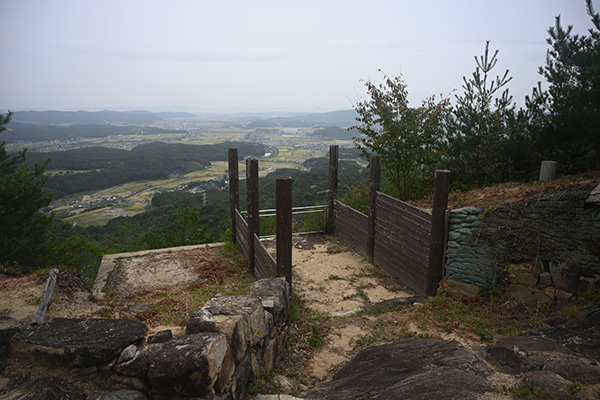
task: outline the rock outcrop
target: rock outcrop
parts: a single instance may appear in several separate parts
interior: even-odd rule
[[[585,317],[554,327],[529,332],[525,335],[501,339],[483,351],[466,348],[457,342],[434,338],[409,338],[367,348],[361,351],[327,382],[321,384],[307,396],[311,399],[348,399],[352,398],[401,399],[463,399],[502,398],[501,388],[492,383],[492,376],[498,372],[511,375],[518,384],[546,394],[548,398],[597,399],[600,392],[600,366],[597,360],[600,353],[600,310],[596,310]]]
[[[49,322],[21,329],[7,320],[2,326],[1,344],[7,343],[10,334],[10,355],[16,360],[59,369],[66,375],[71,374],[103,390],[100,399],[188,398],[209,399],[240,399],[246,392],[249,382],[274,368],[278,352],[282,348],[287,328],[291,292],[287,283],[278,279],[266,279],[255,282],[252,286],[253,294],[244,296],[216,296],[192,315],[187,325],[186,334],[174,337],[168,329],[149,337],[147,326],[136,321],[123,319],[55,319]],[[64,382],[50,379],[47,383],[39,382],[27,389],[14,387],[3,393],[20,398],[36,398],[40,396],[84,398],[83,391],[77,385],[63,393]]]
[[[25,358],[29,357],[37,363],[52,365],[86,367],[109,362],[119,356],[125,347],[145,337],[148,331],[144,324],[129,319],[76,319],[56,318],[51,321],[37,325],[32,325],[14,336],[11,341],[11,355]]]
[[[479,399],[486,393],[495,393],[499,390],[486,379],[492,372],[487,365],[457,342],[434,338],[408,338],[381,345],[367,348],[361,351],[327,382],[308,394],[308,398],[317,399],[344,400],[354,398],[401,399]]]

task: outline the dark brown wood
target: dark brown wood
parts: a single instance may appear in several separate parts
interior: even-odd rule
[[[248,227],[247,223],[242,216],[239,211],[235,210],[236,222],[236,233],[237,243],[238,247],[247,260],[249,256],[249,252],[248,239],[249,237],[248,232]]]
[[[59,271],[57,268],[53,268],[50,272],[45,285],[43,293],[41,302],[37,311],[31,323],[34,324],[43,324],[48,308],[49,303],[53,294],[56,284]]]
[[[374,259],[375,237],[375,232],[377,208],[376,203],[377,193],[380,189],[381,168],[380,163],[380,156],[376,155],[371,155],[370,162],[370,171],[369,194],[369,210],[367,252],[367,260],[372,263]]]
[[[377,200],[384,203],[389,204],[389,206],[399,208],[397,209],[406,211],[409,215],[414,216],[415,220],[420,219],[426,221],[431,221],[432,214],[429,212],[397,199],[383,193],[379,192]]]
[[[253,239],[255,234],[259,237],[259,193],[258,170],[258,159],[254,158],[250,158],[246,160],[246,174],[247,196],[248,226],[248,233],[249,253],[248,260],[250,273],[254,274],[255,262]]]
[[[429,268],[427,282],[427,289],[426,294],[431,296],[435,294],[442,277],[445,240],[444,234],[445,226],[445,216],[448,205],[448,199],[450,180],[450,171],[446,170],[438,170],[435,172],[434,185],[434,193],[432,213],[432,222],[429,257]]]
[[[338,166],[339,150],[339,146],[335,145],[331,145],[329,149],[330,156],[329,157],[329,179],[328,202],[328,221],[327,232],[332,233],[334,229],[335,218],[334,213],[334,201],[337,200],[338,186]]]
[[[228,153],[229,169],[229,177],[230,199],[230,217],[231,223],[230,227],[233,237],[234,244],[236,242],[236,225],[235,210],[239,210],[239,179],[238,156],[238,148],[230,148]]]
[[[365,239],[368,229],[368,216],[340,202],[336,201],[334,204],[334,211],[336,215],[335,231],[335,235],[355,248],[361,255],[366,256],[366,243]]]
[[[277,266],[275,261],[271,255],[260,240],[258,236],[254,234],[254,243],[255,265],[255,276],[260,279],[266,278],[273,277],[277,276]]]
[[[276,244],[277,276],[285,276],[290,288],[292,287],[292,194],[292,177],[280,177],[276,179]]]
[[[375,236],[374,261],[391,275],[398,278],[406,285],[421,294],[426,292],[430,235],[431,229],[431,214],[402,201],[378,192],[376,200],[377,210]]]

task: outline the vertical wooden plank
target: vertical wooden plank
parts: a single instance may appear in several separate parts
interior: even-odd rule
[[[276,247],[277,269],[277,276],[284,275],[291,289],[292,285],[292,177],[279,177],[276,181]]]
[[[231,219],[230,228],[233,235],[233,242],[237,243],[235,210],[239,210],[239,182],[238,159],[238,148],[230,148],[228,154],[229,166],[228,164],[229,174],[230,202],[230,217]]]
[[[338,169],[339,147],[338,145],[331,145],[329,149],[330,156],[329,157],[329,180],[328,203],[328,225],[326,230],[329,234],[333,232],[334,220],[334,201],[337,200],[338,186]]]
[[[431,230],[429,254],[429,269],[427,275],[427,287],[426,294],[431,296],[435,294],[442,276],[445,239],[444,235],[445,225],[445,217],[448,204],[448,200],[450,177],[450,171],[446,170],[437,170],[435,173]]]
[[[246,174],[247,196],[248,224],[249,269],[250,273],[254,274],[255,265],[254,252],[254,235],[259,235],[259,194],[258,171],[258,159],[254,158],[250,158],[246,160]]]
[[[369,195],[369,211],[367,253],[367,258],[369,262],[373,262],[374,258],[375,238],[376,216],[376,201],[377,193],[380,189],[380,179],[381,175],[380,156],[378,155],[371,155],[370,162],[370,172]]]

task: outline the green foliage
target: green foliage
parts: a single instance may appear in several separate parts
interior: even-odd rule
[[[551,400],[554,398],[546,393],[538,389],[534,389],[532,384],[528,380],[517,385],[508,387],[509,386],[503,386],[503,391],[510,394],[514,399],[531,400],[536,399]]]
[[[51,200],[51,195],[43,190],[46,179],[44,175],[46,164],[36,165],[31,169],[25,164],[26,150],[22,151],[15,156],[9,155],[5,149],[4,141],[0,146],[0,263],[17,262],[23,267],[34,267],[44,262],[44,255],[45,234],[53,219],[53,215],[45,211]],[[10,111],[7,115],[0,115],[0,132],[6,130],[5,125],[10,122],[12,114]]]
[[[78,235],[73,235],[67,225],[53,223],[54,215],[48,208],[52,195],[43,189],[46,179],[44,174],[47,162],[40,165],[34,164],[32,169],[26,162],[26,149],[14,156],[8,155],[2,142],[0,150],[0,261],[2,271],[10,274],[31,272],[37,269],[58,265],[74,268],[89,285],[94,279],[101,260],[101,249],[96,243]],[[12,114],[10,113],[5,116],[0,116],[0,132],[5,130],[5,124],[9,122]]]
[[[534,89],[531,97],[527,97],[526,101],[531,117],[540,127],[535,132],[538,146],[547,158],[559,161],[564,172],[571,173],[600,168],[600,15],[593,10],[592,0],[586,0],[587,11],[591,18],[592,26],[587,36],[572,34],[573,26],[569,25],[566,29],[562,26],[560,16],[556,17],[555,25],[548,30],[549,36],[547,42],[551,47],[547,52],[546,65],[539,68],[539,72],[550,85],[547,91],[542,90],[541,85]]]
[[[369,186],[365,183],[359,183],[346,189],[344,196],[341,198],[341,202],[358,211],[364,214],[368,214],[369,201]]]
[[[384,83],[376,84],[369,81],[365,83],[368,99],[357,103],[354,107],[358,115],[356,119],[358,124],[350,128],[358,130],[363,136],[354,138],[355,145],[366,155],[373,153],[381,156],[382,169],[397,191],[397,196],[403,200],[421,197],[431,185],[433,174],[441,159],[441,149],[444,131],[443,122],[450,109],[448,98],[437,103],[434,96],[425,100],[421,107],[413,108],[409,107],[407,86],[400,77],[390,78],[384,74]]]
[[[527,136],[523,134],[527,122],[525,113],[521,110],[517,111],[506,85],[512,80],[507,69],[502,76],[491,77],[491,72],[497,63],[498,49],[490,56],[488,40],[483,56],[475,57],[477,67],[470,78],[463,77],[463,93],[456,96],[457,103],[446,120],[447,128],[448,149],[447,166],[452,172],[455,187],[462,189],[483,186],[514,178],[514,171],[523,168],[522,161],[531,159],[524,154],[531,151],[530,144]]]
[[[174,225],[175,229],[168,231],[167,235],[170,246],[179,246],[202,243],[206,243],[212,241],[212,237],[206,234],[206,228],[200,228],[200,218],[199,211],[191,207],[183,207],[168,215],[169,221]]]
[[[578,299],[579,303],[583,309],[588,310],[593,310],[600,307],[600,288],[589,288],[583,292],[578,295]]]

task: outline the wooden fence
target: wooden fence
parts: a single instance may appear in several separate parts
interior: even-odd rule
[[[292,193],[292,179],[287,177],[278,177],[276,184],[276,222],[277,262],[260,240],[259,234],[258,183],[258,159],[246,159],[246,180],[248,197],[247,198],[248,207],[247,220],[241,214],[239,208],[239,185],[237,149],[229,149],[229,161],[230,199],[232,216],[231,221],[231,229],[234,234],[234,240],[240,251],[248,260],[250,272],[260,279],[269,277],[284,276],[291,289],[292,281],[291,276],[292,254],[292,219],[291,215]]]
[[[377,215],[375,226],[375,237],[374,260],[393,276],[397,277],[406,285],[421,293],[427,292],[427,288],[429,264],[429,250],[431,231],[431,214],[399,200],[390,197],[377,191],[376,203]]]
[[[437,171],[434,186],[434,205],[431,213],[379,192],[380,166],[379,156],[372,156],[371,161],[371,171],[369,215],[364,214],[338,201],[333,202],[333,210],[332,233],[355,248],[357,252],[379,265],[387,272],[418,293],[431,295],[435,293],[441,280],[444,257],[443,253],[445,240],[444,234],[449,184],[449,171]],[[335,188],[330,188],[330,192],[335,192]]]
[[[366,257],[367,255],[367,241],[365,240],[368,236],[367,228],[368,226],[368,216],[336,200],[333,205],[335,226],[335,235],[345,242],[352,246],[358,253]]]
[[[371,176],[369,200],[369,214],[365,215],[336,200],[337,194],[337,146],[330,146],[329,205],[328,232],[333,233],[352,246],[369,260],[378,264],[386,271],[417,292],[428,295],[435,294],[442,277],[445,239],[445,219],[447,208],[449,184],[449,171],[436,171],[434,186],[434,201],[431,213],[379,192],[380,168],[380,156],[371,156]],[[258,159],[246,159],[246,174],[248,217],[247,222],[239,212],[239,187],[236,149],[230,149],[230,188],[232,215],[231,226],[234,238],[244,256],[248,258],[250,272],[261,278],[272,276],[285,276],[291,288],[292,223],[291,178],[277,178],[277,190],[276,197],[277,207],[276,262],[261,242],[259,236],[258,181]]]

